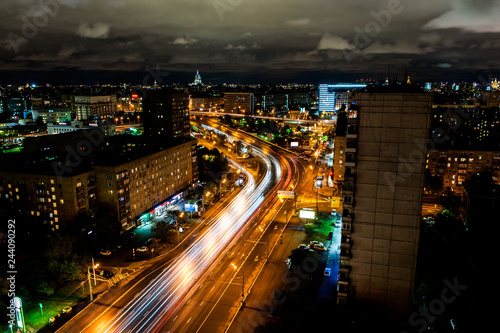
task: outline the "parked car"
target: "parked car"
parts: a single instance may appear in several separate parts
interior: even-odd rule
[[[137,248],[136,251],[141,252],[146,252],[148,251],[148,247],[147,246],[144,246]]]
[[[108,256],[111,255],[112,251],[111,253],[111,250],[107,249],[102,249],[100,252],[101,256],[102,255]]]
[[[67,314],[71,312],[72,311],[72,307],[71,306],[67,306],[63,308],[62,313]]]
[[[329,267],[325,268],[324,275],[325,277],[329,277],[331,274],[331,268],[327,268]]]
[[[49,320],[49,324],[51,324],[55,322],[56,318],[55,317],[51,317]]]

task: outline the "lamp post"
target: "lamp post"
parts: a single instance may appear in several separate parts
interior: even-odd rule
[[[245,297],[244,292],[244,273],[242,270],[242,285],[241,298],[242,308],[244,305],[244,295]],[[235,268],[235,271],[238,267],[234,264],[231,264],[234,270]]]
[[[89,287],[90,297],[90,301],[94,300],[93,299],[93,295],[91,279],[90,272],[90,266],[88,266],[88,279]],[[96,283],[95,278],[95,268],[97,268],[98,264],[94,266],[93,259],[92,262],[92,266],[94,274],[94,284]]]

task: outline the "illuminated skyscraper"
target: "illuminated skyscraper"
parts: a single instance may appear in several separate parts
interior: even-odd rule
[[[342,104],[347,104],[348,92],[352,90],[352,89],[365,88],[367,84],[355,84],[344,83],[340,84],[319,84],[319,112],[331,112],[332,114],[340,108]]]

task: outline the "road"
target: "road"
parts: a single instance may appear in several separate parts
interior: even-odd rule
[[[281,179],[281,164],[276,158],[256,149],[253,153],[261,158],[267,168],[257,183],[254,178],[249,172],[245,171],[247,181],[244,187],[215,217],[208,221],[206,227],[200,234],[181,254],[174,258],[165,258],[167,262],[159,262],[151,267],[149,273],[140,279],[122,295],[116,298],[112,303],[104,302],[99,310],[100,300],[96,301],[92,309],[86,309],[93,318],[90,323],[82,322],[77,319],[86,317],[82,315],[75,320],[62,328],[59,332],[159,332],[170,318],[174,322],[172,315],[181,305],[188,304],[192,294],[202,286],[202,282],[210,273],[226,252],[227,246],[231,247],[245,229],[248,222],[259,213],[259,207],[269,201],[266,197],[275,187]]]
[[[187,304],[178,310],[160,331],[165,332],[252,332],[255,327],[263,323],[266,317],[273,309],[276,303],[275,291],[282,289],[287,277],[288,270],[284,261],[298,245],[304,241],[305,235],[302,227],[305,221],[300,221],[294,213],[295,205],[294,200],[287,200],[275,200],[274,204],[261,211],[253,223],[249,225],[238,242],[221,256],[217,264],[211,271],[209,276],[192,295]],[[296,190],[302,194],[299,198],[298,207],[316,207],[316,197],[311,186],[316,175],[315,165],[303,161],[294,154],[262,142],[254,137],[211,123],[210,125],[252,146],[252,151],[261,150],[267,154],[279,156],[287,166],[289,182],[283,183],[281,190]],[[330,203],[320,199],[323,211],[330,211]]]

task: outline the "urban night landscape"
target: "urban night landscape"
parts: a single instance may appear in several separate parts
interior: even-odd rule
[[[208,333],[333,332],[494,332],[498,293],[493,271],[500,215],[500,0],[314,0],[310,1],[212,0],[1,0],[0,5],[0,250],[3,255],[0,265],[0,333],[204,332]]]

